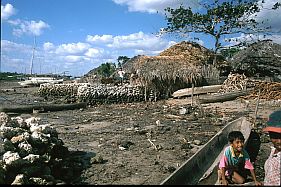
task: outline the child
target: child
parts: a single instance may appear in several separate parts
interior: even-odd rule
[[[280,186],[280,173],[281,147],[281,109],[279,109],[271,114],[268,121],[267,122],[267,127],[263,129],[263,131],[268,132],[270,137],[270,139],[274,147],[271,147],[271,152],[269,156],[264,165],[265,172],[264,185],[269,186]]]
[[[254,181],[255,185],[260,185],[262,184],[258,181],[257,181],[253,166],[251,162],[248,154],[246,150],[243,148],[244,144],[244,139],[245,141],[243,134],[239,131],[233,131],[228,134],[228,140],[230,144],[225,150],[219,164],[219,178],[221,182],[223,185],[227,185],[229,183],[242,184],[245,182],[247,175],[247,170],[250,170],[250,172]]]

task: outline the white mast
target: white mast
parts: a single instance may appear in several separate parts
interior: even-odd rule
[[[36,45],[36,37],[34,34],[34,38],[33,49],[31,61],[30,69],[30,73],[31,77],[32,75],[33,71],[32,73],[33,68],[33,64],[34,56]]]

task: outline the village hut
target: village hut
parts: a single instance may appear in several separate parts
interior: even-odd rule
[[[267,79],[278,82],[281,82],[281,45],[273,42],[272,40],[264,40],[260,41],[250,44],[248,47],[241,50],[235,54],[230,60],[231,65],[234,73],[245,74],[247,77],[251,77],[263,79]]]
[[[219,78],[219,71],[210,65],[212,62],[213,55],[211,51],[204,47],[196,43],[188,42],[184,41],[175,45],[174,45],[160,53],[158,56],[146,56],[140,55],[133,58],[128,61],[124,65],[123,67],[126,73],[131,73],[131,77],[135,78],[137,84],[140,84],[146,88],[154,90],[156,92],[160,93],[161,96],[165,98],[169,97],[174,91],[184,88],[194,86],[198,86],[206,84],[206,78],[211,77]]]

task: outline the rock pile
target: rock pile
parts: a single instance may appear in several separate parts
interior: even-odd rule
[[[113,86],[105,84],[93,85],[86,83],[82,83],[78,84],[42,84],[38,90],[38,94],[41,96],[46,97],[54,96],[52,97],[64,96],[71,99],[76,102],[86,102],[91,105],[96,104],[108,103],[112,103],[137,102],[144,101],[146,96],[147,100],[153,101],[159,98],[159,93],[155,93],[151,90],[145,91],[144,87],[136,85],[132,86],[128,84],[124,84],[120,86]]]
[[[2,112],[0,115],[0,129],[1,133],[0,137],[1,143],[0,152],[1,150],[0,159],[0,183],[3,184],[23,185],[28,184],[42,185],[61,184],[66,184],[75,178],[74,175],[74,171],[81,170],[81,164],[77,163],[69,163],[67,159],[69,155],[68,148],[64,146],[62,140],[58,138],[58,132],[49,124],[42,124],[39,118],[33,117],[26,119],[19,117],[15,117],[11,118],[6,114]]]

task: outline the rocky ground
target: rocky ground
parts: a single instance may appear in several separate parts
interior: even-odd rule
[[[125,103],[121,104],[107,104],[88,107],[84,109],[70,110],[51,112],[24,114],[8,114],[12,116],[20,116],[25,118],[33,116],[40,117],[44,123],[50,123],[59,133],[59,138],[61,138],[70,151],[75,152],[84,159],[83,171],[79,172],[79,176],[71,181],[72,184],[145,184],[152,185],[159,184],[186,160],[191,156],[228,122],[233,120],[241,116],[245,116],[252,122],[255,115],[256,100],[245,101],[241,99],[220,103],[204,104],[200,106],[196,105],[191,106],[191,101],[189,98],[183,99],[170,99],[153,102]],[[64,99],[50,100],[39,97],[36,93],[38,87],[23,88],[16,83],[0,82],[0,107],[16,106],[45,103],[56,103],[63,102]],[[267,135],[260,132],[264,125],[266,119],[271,112],[281,107],[281,102],[273,101],[265,101],[261,100],[259,104],[255,129],[260,133],[262,142],[255,166],[258,179],[263,181],[263,165],[269,153],[269,149],[270,143]]]

